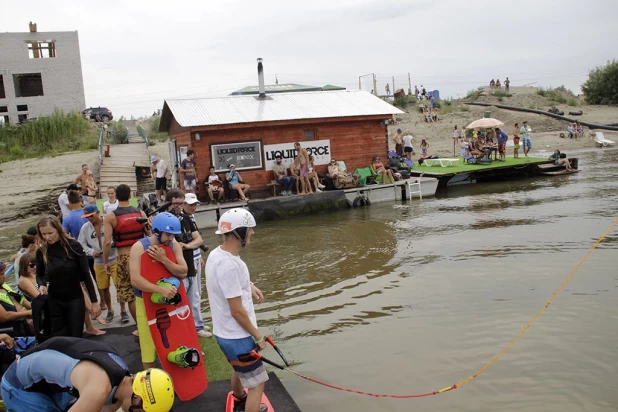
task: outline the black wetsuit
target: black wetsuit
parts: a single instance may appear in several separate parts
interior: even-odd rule
[[[94,303],[98,302],[92,278],[86,256],[80,243],[70,238],[67,249],[68,254],[59,241],[48,246],[47,251],[47,265],[44,261],[42,250],[38,249],[36,254],[37,272],[37,282],[41,287],[49,283],[48,292],[48,301],[51,318],[51,336],[69,336],[82,337],[85,309],[85,305],[81,282],[84,282],[90,299]]]

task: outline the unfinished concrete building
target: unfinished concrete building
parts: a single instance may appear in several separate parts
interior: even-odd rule
[[[85,98],[79,45],[78,32],[37,32],[36,24],[30,23],[30,31],[23,33],[0,33],[0,123],[19,123],[34,118],[51,114],[56,108],[65,112],[85,110]]]

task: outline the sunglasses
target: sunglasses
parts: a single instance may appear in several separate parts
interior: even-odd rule
[[[29,264],[29,266],[28,264],[29,268],[35,268],[36,266],[36,264]]]

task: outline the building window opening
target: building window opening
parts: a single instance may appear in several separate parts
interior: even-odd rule
[[[0,75],[0,99],[6,98],[5,92],[4,85],[3,75]]]
[[[43,90],[42,77],[40,73],[30,73],[26,74],[14,74],[13,77],[15,88],[15,97],[25,97],[42,96],[44,95]]]
[[[19,114],[18,117],[18,121],[19,123],[23,123],[27,122],[28,116],[27,114]]]
[[[28,111],[28,105],[17,105],[17,110],[18,112],[23,111]]]
[[[9,116],[7,115],[0,115],[0,125],[8,125],[9,123]]]
[[[28,46],[29,58],[33,59],[36,58],[56,58],[55,42],[40,42],[32,41],[28,42]]]
[[[7,113],[8,111],[8,106],[0,106],[0,113]]]
[[[304,131],[304,137],[306,140],[315,139],[316,135],[316,131],[314,130],[308,130]]]

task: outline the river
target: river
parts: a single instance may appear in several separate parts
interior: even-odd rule
[[[337,213],[259,224],[250,247],[243,254],[255,283],[265,292],[267,301],[258,310],[258,321],[277,337],[281,347],[297,363],[296,370],[321,380],[365,391],[410,394],[439,390],[467,378],[498,354],[542,307],[618,214],[618,150],[590,150],[579,153],[581,172],[576,175],[450,187],[447,194],[421,202],[379,204]],[[285,373],[279,374],[303,411],[597,411],[618,409],[616,331],[618,327],[618,273],[617,269],[618,227],[593,253],[547,311],[499,361],[462,388],[436,396],[407,400],[377,399],[324,388]],[[209,246],[216,245],[219,239],[202,231]]]
[[[437,197],[409,203],[384,203],[340,212],[259,224],[250,247],[242,255],[249,267],[254,282],[265,292],[266,302],[258,307],[258,322],[273,335],[301,373],[342,386],[379,393],[413,394],[439,390],[467,378],[500,352],[538,312],[618,214],[618,150],[587,150],[577,153],[582,171],[575,175],[458,186]],[[457,390],[430,397],[403,400],[366,397],[321,387],[283,372],[278,374],[303,411],[602,411],[618,409],[616,331],[618,327],[618,258],[618,228],[614,228],[547,310],[512,349],[476,379]],[[211,249],[220,241],[210,228],[201,231]],[[5,236],[16,230],[11,227],[0,232]],[[277,358],[271,350],[266,355]]]

